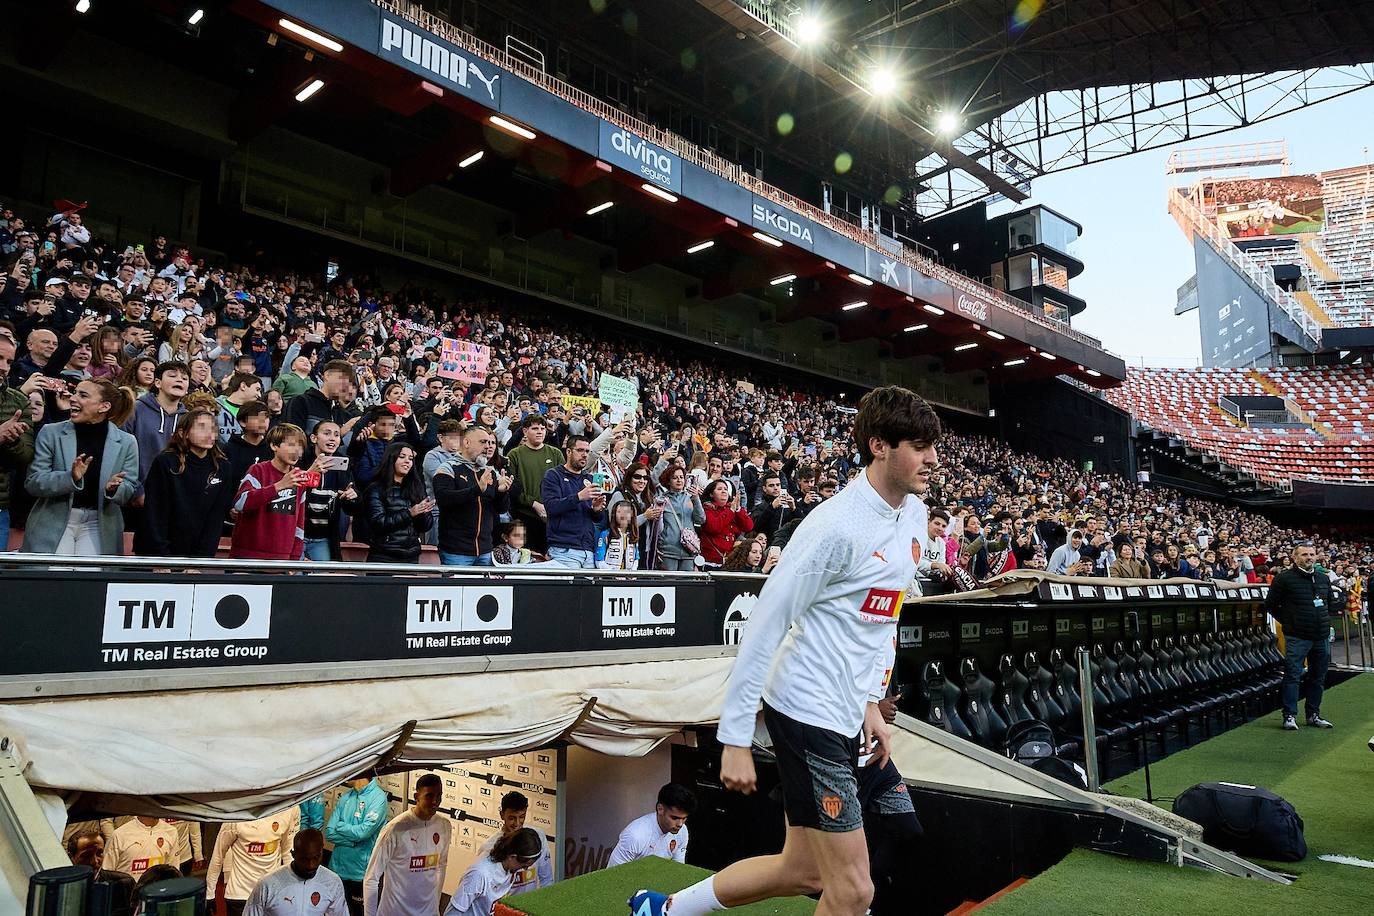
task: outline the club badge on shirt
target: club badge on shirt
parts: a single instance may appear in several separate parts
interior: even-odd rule
[[[321,894],[317,891],[312,893],[310,898],[312,906],[318,906],[320,902],[321,898]]]

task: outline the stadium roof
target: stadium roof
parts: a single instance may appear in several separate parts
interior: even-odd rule
[[[1031,97],[1050,91],[1365,63],[1374,60],[1374,4],[1327,0],[1300,3],[1278,0],[1053,0],[1012,4],[1004,0],[831,0],[824,8],[836,17],[836,32],[855,43],[899,53],[917,90],[964,101],[966,119],[979,124]],[[1038,14],[1020,16],[1008,7]]]
[[[891,177],[913,195],[917,213],[931,215],[996,192],[1019,201],[1037,175],[1240,127],[1374,84],[1374,3],[1266,0],[883,0],[678,0],[660,5],[665,15],[693,6],[708,10],[736,28],[714,38],[713,66],[747,75],[759,59],[727,48],[731,41],[751,36],[793,70],[800,66],[845,99],[862,102],[876,72],[887,71],[901,84],[880,114],[897,135],[915,142],[899,152],[882,130],[857,140],[856,158],[881,152],[894,162]],[[867,131],[862,112],[852,105],[819,104],[815,113]],[[809,17],[822,37],[806,42],[801,26]],[[955,188],[951,172],[976,181]],[[785,86],[785,78],[774,70],[773,83]]]

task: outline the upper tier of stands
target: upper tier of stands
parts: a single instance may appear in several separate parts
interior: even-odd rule
[[[1267,240],[1247,239],[1244,251],[1253,262],[1267,270],[1279,265],[1293,265],[1301,270],[1305,288],[1295,295],[1305,308],[1323,326],[1374,326],[1374,167],[1361,166],[1321,174],[1325,211],[1323,230],[1317,235],[1272,237],[1272,245],[1263,244]]]
[[[1374,483],[1374,369],[1367,367],[1333,368],[1223,369],[1129,369],[1125,386],[1107,392],[1107,399],[1143,424],[1176,437],[1260,479],[1272,482],[1295,479],[1350,483]],[[1308,426],[1298,429],[1246,427],[1218,405],[1219,398],[1240,395],[1285,397],[1294,415]]]

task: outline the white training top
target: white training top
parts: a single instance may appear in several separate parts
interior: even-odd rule
[[[295,835],[300,829],[299,808],[294,805],[276,814],[248,822],[230,822],[222,825],[209,863],[206,879],[207,893],[212,893],[220,874],[224,875],[226,900],[246,900],[258,884],[270,874],[290,862],[290,853]]]
[[[517,870],[513,875],[513,881],[508,895],[514,895],[552,885],[554,879],[550,853],[544,836],[539,834],[541,849],[538,860],[530,866]],[[489,838],[480,846],[477,854],[479,859],[487,858],[502,835],[498,832]]]
[[[507,871],[501,863],[493,861],[487,855],[481,855],[465,872],[451,898],[444,916],[492,916],[496,902],[511,893],[514,874]]]
[[[631,822],[622,830],[617,843],[608,860],[608,867],[622,864],[639,859],[653,856],[685,864],[685,854],[689,838],[687,825],[683,825],[677,833],[665,833],[659,829],[656,812],[651,812]]]
[[[877,689],[895,656],[893,637],[905,592],[912,581],[927,529],[927,507],[911,494],[895,510],[871,487],[866,470],[834,497],[815,508],[798,527],[764,586],[746,624],[721,714],[718,739],[725,746],[750,747],[761,697],[780,714],[847,737],[859,735],[867,704],[882,699]]]
[[[162,864],[179,865],[180,861],[176,856],[179,839],[176,828],[159,819],[152,827],[144,826],[136,817],[115,829],[106,847],[103,860],[103,869],[124,872],[137,879],[151,866]]]
[[[321,865],[313,878],[306,880],[297,876],[289,865],[268,874],[251,893],[245,905],[244,916],[349,916],[344,886],[337,874]]]
[[[407,809],[387,824],[378,835],[364,878],[364,916],[433,916],[438,913],[440,893],[446,869],[453,825],[445,815],[436,814],[426,822]],[[384,875],[384,886],[379,890]]]
[[[188,860],[199,861],[204,858],[200,824],[184,820],[168,818],[163,821],[176,830],[179,838],[179,843],[176,853],[177,858],[173,864],[179,864]]]

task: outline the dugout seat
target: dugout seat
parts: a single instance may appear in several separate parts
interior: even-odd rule
[[[945,676],[944,662],[937,660],[929,660],[922,667],[919,690],[926,707],[924,719],[928,723],[945,730],[959,737],[971,739],[973,734],[958,712],[961,693],[958,686]]]
[[[1036,718],[1027,704],[1026,699],[1027,693],[1031,686],[1028,678],[1017,666],[1012,655],[1005,652],[998,660],[999,680],[995,703],[998,712],[1009,726],[1022,721],[1029,721]]]
[[[1066,712],[1056,699],[1054,673],[1040,663],[1038,655],[1034,650],[1024,653],[1022,671],[1028,677],[1027,704],[1033,715],[1056,730],[1060,728],[1066,717]]]
[[[960,710],[976,741],[987,748],[1001,749],[1008,723],[999,715],[994,705],[996,684],[982,672],[976,657],[966,655],[959,661],[959,675],[962,693]]]

